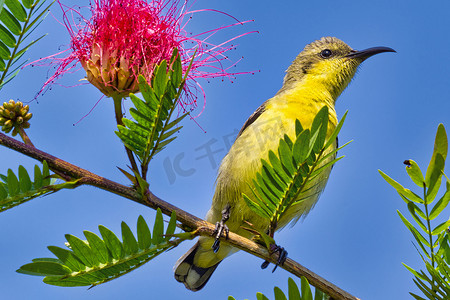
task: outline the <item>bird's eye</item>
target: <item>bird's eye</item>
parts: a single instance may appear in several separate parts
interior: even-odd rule
[[[320,56],[323,58],[328,58],[332,56],[332,51],[328,49],[325,49],[321,51]]]

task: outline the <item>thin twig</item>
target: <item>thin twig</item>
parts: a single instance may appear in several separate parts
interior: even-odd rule
[[[26,133],[23,127],[19,126],[17,127],[16,127],[20,136],[26,145],[28,145],[34,147],[34,146],[30,139]]]
[[[179,222],[193,230],[198,235],[211,236],[215,229],[214,225],[183,210],[161,199],[149,191],[145,197],[133,188],[123,185],[100,176],[44,152],[0,133],[0,144],[42,162],[45,160],[51,169],[61,173],[66,174],[75,179],[79,178],[79,185],[85,184],[94,186],[116,194],[154,209],[160,208],[163,214],[169,215],[174,211]],[[298,277],[304,276],[308,280],[310,284],[321,290],[336,300],[359,300],[357,298],[339,288],[291,259],[288,258],[281,267],[292,274]],[[229,239],[221,238],[222,241],[251,254],[276,264],[278,260],[278,252],[270,255],[266,248],[250,240],[236,234],[230,232],[228,238]]]

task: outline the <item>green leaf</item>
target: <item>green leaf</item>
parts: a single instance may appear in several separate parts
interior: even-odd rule
[[[48,165],[46,161],[43,161],[42,173],[43,179],[43,185],[46,186],[51,184],[50,171]]]
[[[169,241],[172,237],[170,236],[173,235],[176,229],[176,221],[177,223],[176,215],[175,211],[172,211],[170,219],[167,227],[165,241]]]
[[[309,130],[304,130],[297,138],[294,144],[293,149],[293,156],[296,163],[299,164],[303,163],[310,154],[309,142],[310,134]]]
[[[99,237],[95,234],[89,231],[83,231],[84,234],[86,238],[90,248],[91,248],[94,255],[96,256],[95,261],[99,262],[100,264],[104,264],[109,263],[107,262],[111,260],[108,250],[104,241]]]
[[[178,53],[178,49],[176,48],[175,47],[172,56],[171,61],[173,61],[172,67],[171,80],[172,84],[176,87],[180,87],[182,80],[182,75],[183,73],[181,59],[180,55]]]
[[[431,203],[435,198],[440,187],[444,168],[445,164],[445,161],[443,157],[440,153],[435,154],[434,166],[433,164],[434,167],[431,173],[428,186],[427,193],[427,203]]]
[[[293,157],[292,152],[286,140],[284,139],[280,139],[280,141],[278,151],[279,158],[282,164],[286,169],[289,173],[287,174],[291,174],[295,173],[295,167],[293,163]]]
[[[271,150],[270,149],[268,156],[269,160],[270,161],[265,163],[270,166],[272,166],[273,170],[280,181],[281,181],[285,184],[289,181],[289,177],[286,173],[281,162],[275,153]],[[262,160],[263,164],[264,166],[264,162],[266,161]]]
[[[315,291],[315,293],[314,300],[327,300],[328,298],[322,291],[316,288]]]
[[[450,224],[450,219],[438,225],[432,230],[432,235],[437,235],[443,231],[449,228]]]
[[[74,255],[72,251],[58,247],[54,246],[48,246],[48,249],[66,266],[71,270],[75,272],[79,272],[80,271],[85,270],[86,266]]]
[[[439,124],[438,127],[436,134],[434,146],[433,153],[429,166],[428,166],[425,178],[425,183],[426,181],[427,186],[430,186],[430,182],[431,176],[433,172],[436,168],[435,167],[435,163],[436,155],[439,154],[441,155],[444,161],[445,161],[447,155],[448,147],[448,142],[446,132],[444,127],[443,124]]]
[[[68,234],[64,235],[76,257],[78,257],[85,266],[92,267],[96,266],[101,263],[100,262],[90,249],[89,245],[80,239],[72,235]]]
[[[1,183],[0,184],[0,200],[4,200],[8,195],[8,193],[6,189],[5,190],[5,185]]]
[[[438,298],[434,296],[436,296],[435,293],[420,280],[417,280],[413,279],[414,282],[419,289],[430,299],[436,299]]]
[[[295,124],[295,128],[296,136],[298,136],[301,132],[302,134],[303,128],[299,120],[297,119],[296,118]]]
[[[326,149],[334,143],[343,125],[347,115],[348,111],[346,111],[341,119],[333,132],[328,139],[324,147],[324,149]]]
[[[25,8],[30,9],[32,6],[35,0],[22,0],[22,2]]]
[[[38,276],[61,275],[66,275],[71,273],[71,270],[65,266],[55,262],[34,262],[32,263],[26,264],[20,267],[21,268],[17,270],[17,272],[25,274]]]
[[[156,74],[153,81],[152,80],[153,85],[152,86],[158,98],[162,98],[165,92],[168,78],[167,77],[167,63],[164,59],[155,70]]]
[[[447,182],[447,189],[445,193],[435,205],[432,209],[430,213],[429,218],[431,220],[435,219],[448,205],[448,204],[450,201],[450,190]]]
[[[19,186],[19,182],[16,176],[12,170],[10,169],[9,168],[7,174],[8,174],[7,178],[8,188],[9,194],[12,196],[16,196],[20,191]]]
[[[43,182],[42,173],[39,167],[40,166],[35,165],[34,172],[34,187],[35,189],[39,189],[43,186]]]
[[[32,187],[32,183],[28,173],[24,167],[23,166],[19,166],[19,171],[18,171],[20,182],[20,189],[22,193],[24,193],[30,191]]]
[[[4,60],[9,60],[11,57],[11,53],[8,47],[1,41],[0,42],[0,58]]]
[[[137,232],[139,248],[141,249],[145,249],[150,247],[151,245],[151,235],[150,230],[145,220],[142,216],[139,216],[137,224]]]
[[[290,277],[288,279],[288,294],[289,300],[303,300],[300,295],[300,292],[298,287],[294,280]]]
[[[248,207],[254,212],[260,216],[264,218],[270,219],[272,216],[273,215],[269,212],[263,207],[262,207],[252,200],[245,194],[242,194],[243,198]]]
[[[418,242],[423,244],[427,247],[430,247],[430,245],[428,241],[423,237],[411,223],[397,210],[397,212],[400,217],[405,225],[411,232]]]
[[[318,153],[323,146],[324,145],[327,134],[328,124],[329,115],[327,106],[324,106],[317,114],[315,117],[311,126],[311,132],[313,136],[318,131],[318,135],[315,143],[313,148],[315,153]]]
[[[311,289],[309,283],[305,277],[301,277],[301,282],[302,300],[313,300],[312,295]]]
[[[400,195],[414,202],[419,203],[424,203],[424,202],[420,197],[410,190],[403,187],[403,186],[380,170],[378,170],[381,175],[391,186],[395,188]]]
[[[56,286],[67,287],[89,286],[92,286],[91,282],[94,280],[89,280],[88,278],[82,277],[71,277],[51,276],[46,276],[43,281],[44,283]]]
[[[162,214],[160,209],[158,207],[155,219],[155,222],[153,230],[152,239],[152,243],[156,245],[160,244],[164,239],[163,235],[164,233],[164,226]]]
[[[258,292],[256,295],[257,300],[270,300],[263,294]]]
[[[413,299],[420,300],[426,300],[426,299],[419,296],[413,293],[409,293],[415,298]]]
[[[276,288],[275,286],[274,291],[275,300],[287,300],[286,296],[285,295],[281,289],[277,287]]]
[[[123,258],[124,254],[122,243],[120,241],[117,237],[112,231],[105,227],[101,225],[99,225],[99,230],[104,241],[113,258],[115,259],[119,259]]]
[[[425,181],[425,180],[421,171],[420,168],[415,161],[411,160],[408,160],[404,163],[406,163],[406,170],[408,174],[415,184],[422,188],[424,187]]]
[[[124,222],[122,222],[121,225],[122,233],[123,245],[126,255],[131,255],[135,253],[137,253],[138,249],[139,249],[138,244],[131,230],[128,225]]]
[[[5,0],[0,0],[0,13],[3,11]]]
[[[420,278],[424,279],[422,275],[418,272],[414,270],[414,269],[403,263],[402,263],[412,274],[418,278]]]
[[[413,217],[417,224],[421,227],[424,232],[428,234],[429,232],[427,228],[423,222],[420,219],[417,215],[416,212],[418,210],[420,210],[414,203],[410,201],[408,204],[408,209],[410,213]]]
[[[7,28],[0,24],[0,40],[3,41],[4,44],[9,47],[12,48],[16,45],[16,41],[14,36],[11,34]]]
[[[15,16],[15,18],[22,22],[25,22],[27,19],[27,14],[25,9],[18,0],[5,0],[5,3],[6,5],[14,16]]]

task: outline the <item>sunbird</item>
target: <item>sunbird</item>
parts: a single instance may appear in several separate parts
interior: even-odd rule
[[[212,205],[206,216],[206,220],[214,224],[224,220],[222,214],[226,214],[228,230],[251,239],[255,235],[242,227],[248,221],[260,232],[268,231],[269,221],[250,210],[241,194],[251,195],[251,182],[262,167],[261,159],[267,160],[269,151],[277,152],[280,139],[286,135],[295,141],[295,120],[299,120],[303,128],[310,128],[314,118],[321,108],[328,106],[329,118],[327,132],[329,138],[338,123],[335,107],[336,99],[348,85],[362,62],[373,55],[385,52],[396,52],[389,47],[375,47],[360,51],[354,50],[342,41],[334,37],[324,37],[307,45],[288,68],[281,89],[272,97],[259,106],[244,124],[228,153],[222,160],[218,173]],[[225,242],[218,249],[214,237],[201,236],[196,244],[178,260],[174,268],[176,280],[183,283],[188,290],[197,291],[203,288],[221,261],[238,250]],[[288,212],[279,222],[277,228],[281,228],[291,222],[295,222],[301,217],[306,216],[316,203],[327,182],[331,169],[329,167],[310,183],[310,188],[298,196],[302,199],[301,204],[289,208]],[[337,146],[337,141],[335,141],[328,151],[333,151]]]

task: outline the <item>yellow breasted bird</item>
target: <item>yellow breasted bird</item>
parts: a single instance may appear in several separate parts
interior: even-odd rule
[[[269,150],[277,152],[279,141],[285,134],[295,141],[295,119],[299,120],[304,128],[310,128],[314,118],[322,107],[328,106],[329,118],[327,133],[329,137],[338,123],[335,107],[335,101],[353,78],[359,65],[366,59],[378,53],[396,51],[387,47],[375,47],[360,51],[354,50],[336,37],[324,37],[306,46],[287,70],[282,87],[275,96],[264,102],[250,117],[244,124],[228,154],[223,159],[219,170],[212,205],[206,217],[207,222],[215,223],[221,221],[224,208],[229,207],[229,218],[226,224],[231,231],[248,238],[254,235],[241,227],[245,221],[252,223],[258,231],[267,231],[269,224],[269,220],[262,218],[251,210],[244,201],[242,194],[252,195],[250,184],[262,168],[261,159],[267,159]],[[195,246],[180,258],[175,266],[175,278],[190,290],[195,291],[202,289],[220,262],[225,258],[238,250],[227,243],[222,243],[217,252],[213,251],[214,238],[201,236]],[[292,206],[278,224],[278,229],[306,215],[316,203],[320,193],[325,187],[331,167],[310,183],[309,187],[298,197],[303,200],[300,205]],[[337,145],[336,141],[327,151],[333,151]]]

